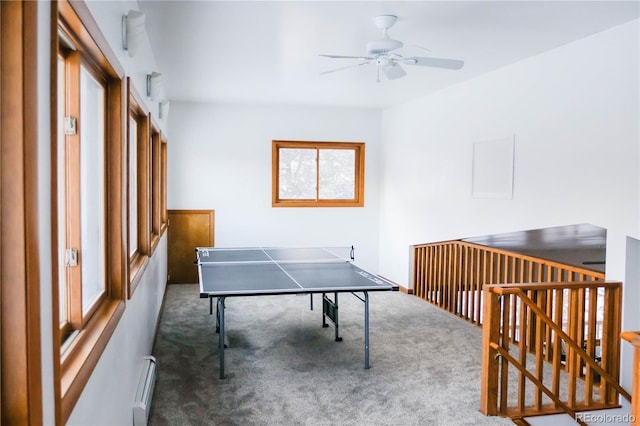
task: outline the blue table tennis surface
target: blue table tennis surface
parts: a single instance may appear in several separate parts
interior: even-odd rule
[[[339,292],[384,291],[397,291],[398,287],[394,284],[362,269],[330,250],[321,248],[196,248],[200,282],[200,297],[206,297],[281,294]]]

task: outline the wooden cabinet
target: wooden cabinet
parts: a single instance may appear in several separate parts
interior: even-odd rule
[[[194,264],[196,247],[214,247],[214,222],[215,214],[214,210],[168,210],[169,225],[168,230],[168,284],[177,284],[198,283],[198,277],[197,268]]]

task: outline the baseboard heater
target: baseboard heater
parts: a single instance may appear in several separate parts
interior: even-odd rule
[[[152,356],[147,356],[144,359],[137,388],[133,405],[133,426],[146,426],[148,422],[151,406],[154,391],[157,377],[156,362],[155,358]]]

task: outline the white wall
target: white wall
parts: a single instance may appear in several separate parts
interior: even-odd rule
[[[408,247],[412,244],[569,224],[589,223],[623,234],[637,237],[639,233],[638,21],[627,24],[528,59],[442,91],[383,111],[382,134],[381,242],[380,271],[401,282],[408,282]],[[516,134],[513,200],[478,199],[471,196],[472,143]],[[608,273],[624,279],[624,263]]]
[[[640,230],[639,36],[637,20],[500,69],[434,94],[383,111],[380,240],[380,273],[402,283],[410,284],[409,245],[497,233],[582,223],[590,223],[607,229],[607,279],[625,280],[625,267],[638,258],[628,258],[627,237],[639,238]],[[514,187],[512,200],[480,199],[471,197],[472,143],[515,135]],[[640,281],[625,282],[627,294],[637,294]],[[623,310],[637,309],[637,301],[626,297]],[[630,359],[626,356],[623,376],[630,373]],[[630,329],[640,329],[640,323],[624,325]]]
[[[220,105],[172,102],[169,120],[172,142],[168,148],[169,209],[215,209],[215,245],[219,247],[242,246],[343,246],[356,245],[356,262],[366,268],[377,269],[379,197],[378,199],[380,114],[378,110],[307,107]],[[361,208],[271,208],[271,140],[338,141],[365,142],[365,206]]]
[[[132,298],[127,301],[126,309],[118,325],[77,403],[67,424],[83,426],[92,425],[130,425],[132,421],[132,406],[144,357],[151,354],[159,314],[164,294],[167,274],[167,264],[166,260],[167,240],[165,232]]]
[[[131,424],[133,398],[143,355],[150,355],[167,276],[167,245],[165,232],[132,298],[126,302],[126,309],[113,335],[69,418],[68,424],[83,425],[118,425]],[[51,205],[50,162],[51,148],[49,115],[50,95],[49,83],[50,73],[50,5],[46,2],[39,2],[38,9],[38,183],[41,309],[43,410],[43,423],[47,425],[54,424],[53,367],[53,355],[51,289]],[[129,77],[130,75],[137,91],[144,97],[146,73],[157,70],[149,45],[144,46],[139,55],[131,59],[121,47],[120,24],[121,17],[130,9],[138,9],[135,1],[85,2]],[[153,115],[157,116],[157,104],[146,99],[145,103]],[[162,130],[166,135],[166,122],[156,121]]]

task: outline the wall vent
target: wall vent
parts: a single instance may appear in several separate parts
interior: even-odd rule
[[[144,359],[137,388],[133,405],[133,426],[146,426],[148,422],[151,406],[152,399],[156,382],[156,359],[152,356],[147,356]]]

